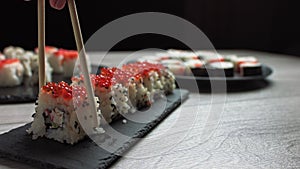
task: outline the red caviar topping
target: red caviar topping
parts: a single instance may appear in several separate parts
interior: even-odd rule
[[[51,82],[47,83],[46,85],[42,87],[42,91],[49,94],[54,98],[62,97],[63,98],[66,100],[71,100],[73,96],[73,95],[82,98],[86,97],[86,93],[84,88],[79,86],[73,87],[68,84],[67,83],[62,81],[62,82],[57,83]]]
[[[54,56],[58,57],[62,56],[63,58],[61,62],[62,65],[65,61],[66,61],[70,59],[77,59],[78,57],[78,52],[75,50],[68,50],[64,49],[61,49],[57,50],[55,53],[54,51]]]
[[[215,58],[210,60],[209,59],[209,63],[220,62],[224,62],[226,60],[223,58]]]
[[[66,59],[74,59],[78,57],[78,52],[75,50],[68,50],[64,49],[60,49],[55,52],[54,53],[55,56],[63,56],[65,60]]]
[[[45,46],[45,53],[52,53],[57,51],[57,48],[52,46]],[[35,52],[38,53],[38,48],[35,48]]]
[[[102,74],[100,75],[90,74],[91,81],[93,86],[98,87],[102,87],[109,88],[112,84],[112,78],[107,76],[102,75]],[[78,81],[84,82],[84,78],[82,74],[80,77],[74,77],[73,76],[72,81],[75,81],[80,82]]]
[[[114,67],[115,68],[102,68],[101,71],[101,75],[107,77],[107,78],[111,78],[112,82],[112,83],[116,84],[114,83],[119,83],[126,84],[128,82],[129,78],[133,77],[133,74],[130,73]]]
[[[237,63],[237,70],[239,73],[241,68],[240,67],[241,64],[246,63],[258,63],[258,61],[240,61],[238,62]]]
[[[112,83],[112,79],[111,77],[107,77],[102,75],[96,75],[95,78],[95,86],[98,87],[103,87],[107,88],[111,87]]]
[[[15,59],[17,58],[13,59],[5,59],[0,61],[0,68],[1,68],[8,64],[12,64],[15,63],[20,62],[19,59]]]
[[[146,62],[135,62],[137,63],[126,64],[128,65],[123,65],[122,70],[131,72],[135,74],[135,75],[139,75],[143,77],[148,76],[151,71],[153,71],[160,72],[158,71],[162,70],[166,68],[161,64],[157,64]]]

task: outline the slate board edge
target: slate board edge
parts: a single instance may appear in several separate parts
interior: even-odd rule
[[[156,126],[161,122],[177,108],[181,105],[181,103],[187,100],[189,92],[187,90],[183,95],[179,95],[183,97],[177,100],[169,107],[155,120],[151,123],[148,123],[146,127],[145,128],[144,127],[142,131],[143,132],[139,131],[133,136],[133,138],[126,143],[125,142],[126,146],[121,147],[117,152],[117,154],[123,154],[130,150],[130,148],[134,146],[138,139],[133,139],[136,138],[140,138],[145,136],[153,130],[155,126]],[[116,160],[120,159],[120,156],[113,155],[113,160],[112,160],[105,166],[102,168],[106,168],[112,165]],[[181,89],[179,89],[182,91],[185,91]]]
[[[122,156],[115,155],[118,154],[123,154],[127,152],[130,148],[134,146],[138,139],[134,139],[136,138],[143,137],[153,130],[155,126],[156,126],[161,122],[186,100],[188,97],[189,92],[187,90],[181,89],[176,89],[179,93],[179,95],[177,99],[172,103],[170,107],[169,107],[156,119],[150,123],[149,123],[143,128],[142,128],[136,132],[132,138],[121,147],[117,150],[116,154],[111,153],[106,159],[110,159],[108,160],[103,160],[99,159],[98,169],[99,168],[106,168],[110,166],[117,160]],[[47,168],[51,169],[58,168],[64,168],[64,167],[48,163],[44,163],[38,160],[34,159],[10,154],[4,151],[0,148],[0,158],[8,159],[23,163],[25,163],[34,167],[43,168]],[[28,128],[28,124],[27,124],[23,126],[12,130],[6,133],[2,134],[3,135],[7,134],[21,128],[24,128],[24,130]]]

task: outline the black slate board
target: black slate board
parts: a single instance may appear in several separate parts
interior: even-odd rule
[[[118,148],[116,153],[110,153],[95,144],[91,139],[87,138],[74,145],[63,144],[55,141],[42,138],[33,141],[30,136],[24,131],[29,128],[30,124],[24,126],[13,130],[7,133],[0,135],[0,157],[15,160],[21,162],[27,163],[36,167],[45,168],[68,168],[77,169],[82,168],[87,169],[106,168],[119,158],[121,157],[115,154],[121,154],[128,150],[138,139],[144,136],[148,133],[168,115],[173,111],[184,101],[188,98],[188,91],[183,89],[175,89],[174,93],[167,96],[167,100],[166,109],[162,112],[151,109],[155,115],[155,119],[154,119],[148,123],[138,123],[128,120],[126,124],[122,123],[123,118],[120,118],[109,125],[116,130],[130,137],[129,139],[121,143]],[[153,104],[157,104],[158,100]]]

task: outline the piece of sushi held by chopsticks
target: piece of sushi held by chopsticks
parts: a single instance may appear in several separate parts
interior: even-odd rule
[[[49,83],[42,87],[38,99],[36,108],[36,112],[33,116],[34,120],[27,132],[32,135],[33,140],[39,137],[44,137],[58,141],[64,143],[73,144],[84,138],[86,134],[85,133],[77,117],[76,113],[83,113],[85,117],[84,120],[91,120],[89,115],[91,107],[87,100],[87,96],[85,88],[80,86],[71,86],[64,82],[57,83]],[[100,120],[100,109],[97,113],[98,120]],[[98,102],[98,97],[95,97],[95,102]],[[99,106],[98,103],[95,105]]]

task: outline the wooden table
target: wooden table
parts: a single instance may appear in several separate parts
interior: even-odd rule
[[[208,93],[191,93],[189,98],[180,108],[175,111],[149,134],[112,166],[112,168],[300,168],[300,112],[299,108],[300,98],[300,69],[299,65],[300,61],[300,57],[252,51],[236,50],[227,50],[219,53],[245,55],[252,55],[258,58],[261,62],[266,64],[273,68],[274,72],[269,78],[269,84],[263,88],[255,90],[241,92],[227,93],[225,102],[222,101],[224,94],[214,94],[215,103],[211,104],[212,95]],[[0,105],[0,133],[5,132],[29,122],[32,120],[31,115],[34,110],[34,104],[18,104],[14,105]],[[101,63],[111,66],[117,63],[130,53],[125,52],[114,52]],[[212,107],[221,106],[224,110],[219,112],[220,118],[210,120],[208,125],[204,126],[206,118]],[[11,161],[0,159],[0,168],[33,168],[26,165]],[[99,53],[90,53],[92,63],[100,63],[96,57]],[[189,116],[196,112],[197,116],[193,120],[192,126]],[[212,124],[218,124],[216,129],[210,134],[210,130]],[[180,127],[172,128],[174,126],[179,124]],[[179,116],[181,121],[176,121]],[[163,138],[159,140],[155,140],[155,138]],[[156,142],[152,142],[153,138]]]

